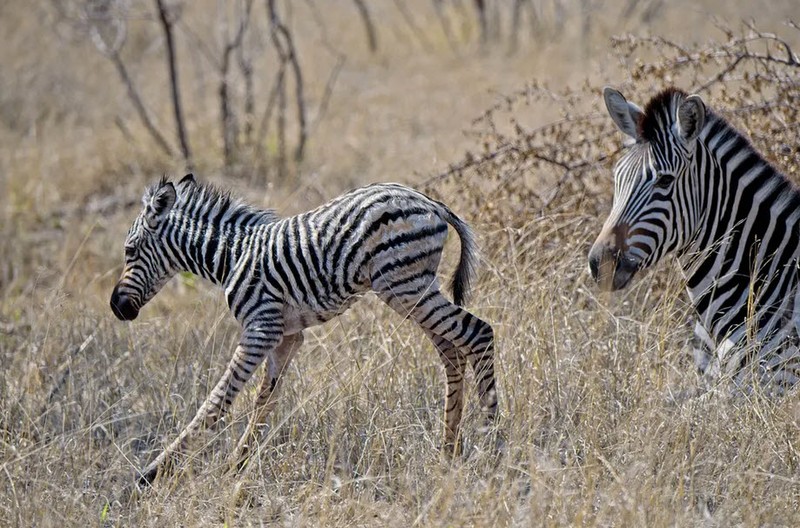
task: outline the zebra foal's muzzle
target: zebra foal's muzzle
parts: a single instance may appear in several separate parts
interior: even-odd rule
[[[624,251],[614,246],[598,240],[591,249],[588,256],[589,270],[592,277],[603,291],[616,291],[624,288],[629,284],[640,267],[640,263],[638,259],[629,255]]]
[[[138,316],[139,310],[138,305],[128,296],[119,292],[120,287],[119,282],[112,292],[110,303],[111,310],[117,318],[123,321],[132,321]]]

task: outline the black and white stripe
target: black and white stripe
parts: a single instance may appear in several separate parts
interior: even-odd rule
[[[443,204],[399,184],[376,184],[352,191],[310,212],[286,218],[241,203],[209,186],[199,185],[190,174],[176,185],[163,180],[145,192],[143,210],[133,224],[126,240],[125,270],[112,295],[111,308],[120,320],[133,320],[141,308],[177,271],[190,271],[224,288],[230,310],[243,327],[241,340],[224,374],[185,431],[143,472],[142,480],[150,482],[187,440],[204,426],[211,426],[222,417],[258,366],[266,359],[265,375],[257,400],[254,424],[262,423],[274,404],[273,393],[293,353],[302,342],[302,330],[340,315],[365,292],[373,291],[395,311],[419,324],[435,345],[444,364],[447,377],[444,448],[450,452],[457,451],[463,402],[463,380],[467,363],[474,369],[487,424],[494,422],[497,408],[493,361],[493,332],[491,326],[462,308],[474,268],[476,253],[471,229]],[[461,238],[461,255],[451,286],[455,303],[442,296],[436,273],[450,224]],[[243,436],[240,446],[244,460],[249,439]]]
[[[749,387],[754,378],[766,387],[780,391],[800,381],[800,289],[798,285],[798,259],[800,255],[800,190],[766,161],[737,130],[707,107],[699,97],[671,88],[655,96],[643,110],[628,101],[617,91],[606,87],[604,95],[608,111],[619,129],[636,141],[616,165],[614,201],[611,212],[589,255],[590,274],[603,286],[612,290],[625,287],[637,271],[653,265],[669,252],[677,252],[687,280],[687,290],[698,315],[694,333],[702,345],[694,354],[700,371],[714,376],[723,375]]]

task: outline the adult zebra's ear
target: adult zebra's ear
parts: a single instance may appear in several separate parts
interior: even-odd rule
[[[152,229],[156,229],[168,215],[175,203],[176,199],[176,191],[174,186],[170,181],[162,184],[149,196],[145,200],[145,220],[148,226]]]
[[[604,87],[603,94],[605,104],[610,116],[618,128],[625,134],[635,140],[638,140],[638,124],[643,114],[642,109],[634,103],[628,102],[622,94],[617,90],[610,87]]]
[[[691,95],[684,100],[677,109],[677,129],[682,139],[687,142],[694,140],[699,134],[705,124],[706,114],[706,108],[700,96],[696,95]]]

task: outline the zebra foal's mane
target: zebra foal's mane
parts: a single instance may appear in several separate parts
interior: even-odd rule
[[[223,190],[211,183],[201,183],[188,176],[174,184],[177,196],[174,210],[186,213],[196,213],[201,210],[209,212],[213,211],[216,218],[229,217],[249,218],[249,224],[264,223],[271,223],[281,218],[274,209],[259,208],[246,202],[235,196],[228,190]],[[167,177],[163,176],[158,183],[152,186],[146,191],[145,196],[152,196],[162,187],[170,183]]]

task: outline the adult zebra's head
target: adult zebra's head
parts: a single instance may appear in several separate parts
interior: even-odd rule
[[[110,304],[112,311],[118,319],[130,321],[137,317],[140,309],[147,303],[176,272],[175,268],[170,259],[165,245],[166,237],[164,231],[167,219],[176,201],[176,190],[173,184],[163,179],[157,184],[147,189],[143,197],[143,209],[133,223],[129,231],[124,245],[125,259],[124,270],[111,295]]]
[[[588,256],[590,273],[603,289],[612,291],[626,287],[637,272],[654,264],[671,251],[684,248],[690,241],[697,228],[700,209],[700,185],[696,161],[697,139],[706,121],[706,107],[698,95],[690,96],[674,88],[667,89],[653,98],[644,109],[628,101],[616,90],[607,87],[604,91],[605,104],[612,119],[620,130],[635,141],[615,166],[614,196],[612,209]]]

